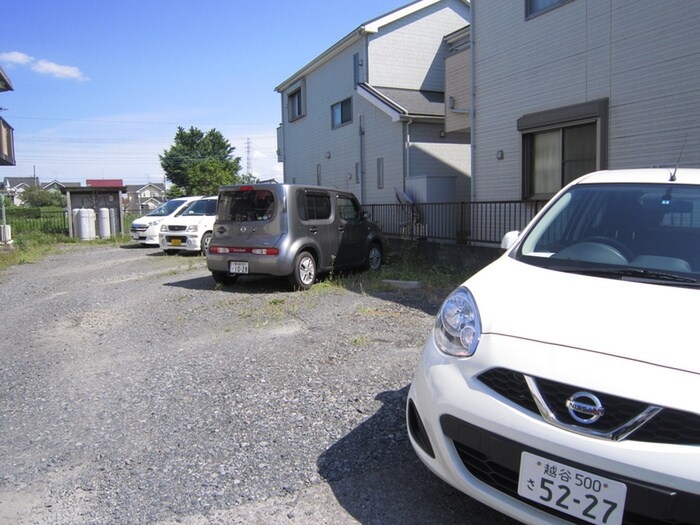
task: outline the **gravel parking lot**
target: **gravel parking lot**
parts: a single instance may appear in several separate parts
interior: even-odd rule
[[[165,256],[157,249],[126,246],[73,246],[39,263],[14,267],[0,275],[2,318],[0,367],[0,524],[229,523],[385,523],[508,523],[507,519],[450,488],[426,470],[414,455],[406,435],[403,407],[410,380],[438,304],[418,291],[358,293],[325,284],[302,294],[289,292],[284,281],[248,278],[231,287],[216,287],[201,256]]]

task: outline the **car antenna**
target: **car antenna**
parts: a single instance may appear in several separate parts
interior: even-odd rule
[[[686,142],[687,138],[686,136],[682,145],[677,162],[673,171],[670,176],[670,182],[675,182],[676,180],[676,174],[681,158]]]

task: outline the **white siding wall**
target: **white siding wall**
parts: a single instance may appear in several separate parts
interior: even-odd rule
[[[462,0],[445,0],[381,28],[379,33],[369,36],[369,83],[377,86],[444,91],[444,64],[447,48],[443,40],[444,36],[466,25],[468,21],[469,8]]]
[[[449,55],[446,60],[445,99],[445,108],[446,114],[445,131],[449,133],[455,131],[464,131],[468,129],[470,125],[468,112],[471,106],[471,52],[468,48],[453,54]],[[450,108],[450,98],[454,99],[454,108]]]
[[[475,58],[476,113],[473,133],[475,162],[475,197],[479,200],[519,199],[521,195],[521,137],[516,128],[516,120],[526,114],[608,97],[610,105],[608,166],[614,168],[675,164],[683,142],[687,140],[682,165],[700,165],[700,34],[700,2],[669,0],[660,3],[641,0],[576,0],[528,21],[524,19],[523,2],[495,2],[487,0],[473,0],[472,5],[472,34]],[[497,150],[504,150],[504,160],[496,160]]]
[[[284,165],[285,182],[317,184],[317,165],[321,164],[322,184],[339,188],[353,190],[355,162],[359,162],[359,123],[357,105],[360,99],[356,94],[353,83],[353,54],[362,52],[363,46],[359,41],[355,46],[346,50],[332,60],[312,72],[305,78],[306,100],[306,112],[305,116],[292,122],[288,122],[287,101],[287,92],[281,95],[283,105]],[[335,129],[331,129],[331,105],[349,97],[353,99],[353,121]],[[352,176],[350,181],[348,175]]]

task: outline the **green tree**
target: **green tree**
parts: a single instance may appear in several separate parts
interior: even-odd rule
[[[21,193],[22,205],[25,207],[66,207],[66,200],[64,196],[57,192],[44,189],[38,186],[34,186],[26,189]]]
[[[235,149],[219,131],[212,129],[205,133],[194,127],[186,131],[183,127],[178,127],[173,145],[159,156],[160,162],[167,178],[173,185],[170,191],[170,196],[189,195],[213,195],[217,193],[220,186],[230,184],[243,183],[243,178],[239,175],[240,167],[240,158],[233,155]]]

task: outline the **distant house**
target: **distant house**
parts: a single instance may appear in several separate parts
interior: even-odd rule
[[[15,205],[22,205],[22,193],[27,189],[31,187],[41,186],[38,177],[4,177],[2,184],[2,193],[12,200]]]
[[[54,192],[61,193],[67,188],[78,188],[82,185],[78,182],[61,182],[57,180],[54,180],[48,183],[42,184],[42,188],[48,191],[52,191]]]
[[[15,161],[14,142],[13,129],[4,119],[0,117],[0,166],[15,166]],[[14,89],[8,77],[2,68],[0,66],[0,92],[15,90]]]
[[[644,0],[595,0],[527,0],[503,2],[472,0],[472,42],[474,110],[472,133],[477,146],[473,152],[473,197],[478,201],[547,199],[572,179],[592,170],[667,165],[700,166],[700,44],[697,37],[700,24],[700,2],[673,0],[651,4]]]
[[[126,213],[137,214],[145,214],[161,205],[165,200],[165,186],[161,183],[148,183],[144,185],[127,185],[126,208]]]
[[[124,186],[122,179],[86,179],[86,187],[117,187]]]
[[[468,125],[447,123],[446,114],[463,106],[447,108],[445,98],[446,62],[455,50],[445,37],[468,26],[470,21],[470,4],[462,0],[419,0],[367,22],[350,33],[275,88],[281,98],[282,121],[278,130],[278,158],[284,165],[284,182],[332,186],[352,191],[365,203],[396,203],[399,193],[421,202],[441,202],[467,199],[469,194],[470,140]]]

